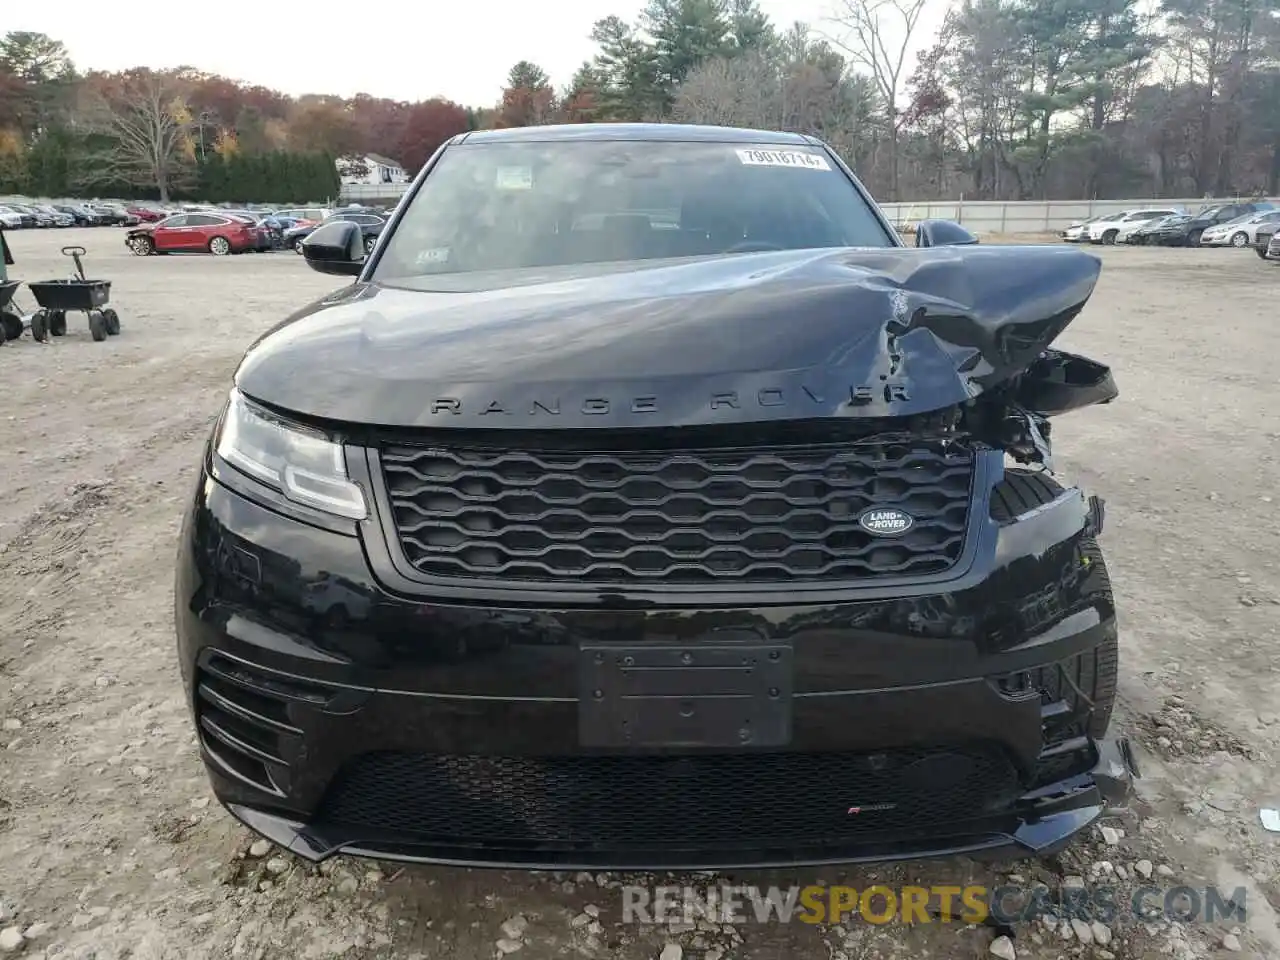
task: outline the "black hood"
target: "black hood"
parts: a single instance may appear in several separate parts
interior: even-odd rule
[[[357,283],[301,311],[251,346],[235,378],[243,393],[268,405],[312,418],[356,424],[484,428],[677,426],[827,417],[906,416],[965,402],[1027,368],[1087,303],[1100,273],[1098,258],[1071,248],[1002,246],[816,250],[737,255],[691,262],[638,263],[624,270],[471,292],[428,292]]]

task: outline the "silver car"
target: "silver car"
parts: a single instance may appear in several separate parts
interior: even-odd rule
[[[1252,246],[1257,243],[1258,228],[1265,224],[1274,224],[1280,221],[1280,210],[1264,210],[1243,215],[1221,224],[1214,225],[1204,230],[1200,239],[1201,246],[1230,246],[1241,248]]]

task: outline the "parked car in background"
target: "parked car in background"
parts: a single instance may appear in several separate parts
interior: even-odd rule
[[[1199,246],[1204,232],[1213,227],[1233,220],[1244,215],[1275,209],[1275,204],[1263,201],[1237,202],[1239,201],[1207,205],[1193,215],[1186,225],[1181,244],[1188,246]]]
[[[34,220],[34,226],[42,228],[48,228],[55,226],[55,219],[53,215],[49,213],[42,212],[34,206],[29,204],[13,203],[8,203],[7,205],[21,214]]]
[[[0,206],[0,222],[8,229],[30,229],[37,227],[37,219],[33,213],[25,211],[16,205],[5,204]]]
[[[333,211],[321,208],[289,208],[275,211],[277,217],[284,217],[314,223],[319,223],[328,217]]]
[[[1257,242],[1257,230],[1265,224],[1270,224],[1280,221],[1280,210],[1265,210],[1258,212],[1247,213],[1226,222],[1204,229],[1200,239],[1200,246],[1230,246],[1241,248],[1252,246]]]
[[[1190,214],[1183,213],[1157,219],[1146,224],[1131,234],[1129,240],[1131,244],[1165,246],[1182,244],[1185,233],[1185,226],[1192,218]]]
[[[1144,245],[1148,243],[1150,236],[1164,224],[1177,215],[1172,215],[1164,217],[1159,217],[1149,221],[1135,228],[1128,234],[1126,242],[1131,245]]]
[[[367,254],[372,251],[378,237],[387,223],[386,216],[370,212],[346,210],[333,214],[324,220],[323,224],[341,221],[351,222],[360,226],[362,231],[364,247]],[[284,236],[285,244],[299,254],[303,253],[302,243],[310,234],[322,224],[311,222],[298,224],[286,231]]]
[[[1060,234],[1061,238],[1064,242],[1076,243],[1083,242],[1087,237],[1087,230],[1090,225],[1102,219],[1104,215],[1100,215],[1082,220],[1075,221],[1066,227]]]
[[[258,252],[264,252],[272,249],[271,231],[263,224],[264,217],[256,211],[240,210],[223,210],[220,215],[241,219],[251,226],[254,237],[254,244],[253,249]]]
[[[84,227],[103,225],[103,218],[97,212],[84,205],[61,204],[55,204],[53,208],[71,217],[75,226]]]
[[[1146,207],[1120,212],[1090,224],[1087,229],[1087,235],[1090,243],[1110,245],[1127,240],[1130,233],[1153,220],[1183,212],[1179,208],[1169,207]]]
[[[1255,235],[1254,250],[1261,259],[1280,259],[1280,244],[1277,240],[1280,236],[1280,222],[1273,221],[1263,224],[1256,230]]]
[[[145,256],[155,253],[194,252],[207,252],[220,256],[255,249],[258,241],[256,227],[245,218],[212,213],[182,213],[153,224],[137,226],[126,235],[126,244],[136,255]]]
[[[137,217],[130,214],[123,206],[106,203],[96,203],[91,205],[92,209],[102,217],[105,225],[122,226],[136,225],[140,222]]]
[[[5,229],[14,230],[21,229],[25,226],[34,225],[24,223],[24,219],[23,215],[12,209],[0,204],[0,225]]]
[[[52,218],[53,222],[53,226],[61,228],[71,227],[75,225],[75,218],[52,205],[43,204],[35,205],[36,211]]]
[[[126,206],[125,210],[127,214],[138,218],[139,221],[145,223],[154,223],[166,218],[169,214],[163,210],[139,204]]]

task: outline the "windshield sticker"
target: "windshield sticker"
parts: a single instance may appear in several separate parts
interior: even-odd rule
[[[506,166],[496,168],[495,187],[499,190],[530,190],[533,186],[533,173],[531,167],[515,167]]]
[[[736,151],[742,165],[774,166],[829,171],[831,168],[826,158],[816,154],[799,151],[783,150],[768,150],[740,149]]]
[[[448,261],[450,250],[447,246],[442,248],[431,248],[422,250],[417,256],[416,261],[418,265],[423,265],[433,263],[443,263]]]

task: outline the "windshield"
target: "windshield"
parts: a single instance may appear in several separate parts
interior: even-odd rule
[[[388,242],[374,274],[377,281],[451,277],[448,286],[502,286],[502,274],[517,271],[580,273],[582,265],[657,260],[753,251],[853,246],[888,248],[895,241],[848,177],[819,148],[702,142],[560,141],[462,144],[448,148],[422,184]]]
[[[1225,227],[1233,225],[1246,223],[1257,219],[1259,214],[1252,212],[1235,217],[1218,226]]]

